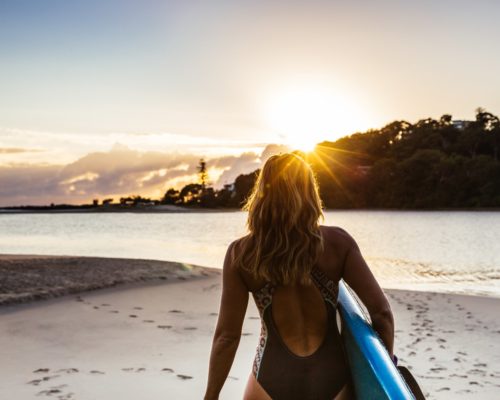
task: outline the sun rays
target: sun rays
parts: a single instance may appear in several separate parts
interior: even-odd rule
[[[278,90],[265,102],[263,113],[266,124],[283,139],[285,143],[293,149],[308,152],[313,150],[318,142],[325,140],[334,140],[345,134],[355,131],[355,125],[365,119],[362,110],[356,107],[347,95],[337,93],[332,86],[308,83],[300,85],[293,85],[283,90]]]

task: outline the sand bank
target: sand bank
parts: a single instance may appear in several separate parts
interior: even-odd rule
[[[97,289],[137,282],[178,280],[218,274],[218,270],[183,263],[152,260],[92,257],[52,256],[28,255],[0,255],[0,305],[20,303],[57,297]]]
[[[30,399],[35,398],[80,399],[201,399],[204,391],[211,340],[217,317],[220,293],[220,275],[219,271],[200,269],[200,274],[187,275],[182,279],[154,280],[150,282],[130,283],[121,286],[25,304],[0,307],[1,375],[0,398]],[[500,324],[497,318],[500,299],[418,292],[389,290],[388,293],[396,319],[396,352],[403,364],[410,365],[430,399],[496,399],[500,390]],[[220,398],[230,400],[240,398],[251,369],[260,323],[255,305],[250,300],[236,359]],[[137,260],[121,260],[121,268],[127,269]]]

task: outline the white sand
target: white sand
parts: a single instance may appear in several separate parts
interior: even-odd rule
[[[211,341],[218,311],[220,292],[220,274],[161,283],[131,284],[22,305],[4,306],[0,308],[1,377],[0,398],[21,400],[46,398],[90,400],[139,399],[201,399],[204,392]],[[397,324],[396,351],[404,365],[409,363],[430,399],[498,399],[500,392],[500,324],[497,319],[500,299],[388,290]],[[250,299],[239,349],[231,372],[220,399],[240,399],[250,370],[259,331],[258,312]]]

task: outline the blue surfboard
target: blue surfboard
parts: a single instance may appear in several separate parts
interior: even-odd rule
[[[416,399],[413,395],[392,361],[379,337],[365,317],[362,309],[346,284],[342,280],[339,284],[339,293],[338,300],[340,313],[342,320],[342,335],[353,378],[354,387],[357,399],[382,400],[389,400]]]

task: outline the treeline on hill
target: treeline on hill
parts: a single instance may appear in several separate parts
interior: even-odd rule
[[[322,199],[327,208],[349,209],[354,208],[384,208],[409,209],[500,207],[500,122],[498,117],[479,108],[474,121],[454,121],[451,115],[443,115],[439,120],[423,119],[414,124],[403,121],[395,121],[382,128],[354,134],[331,142],[326,141],[317,145],[313,153],[304,155],[317,175]],[[196,204],[208,207],[239,207],[248,195],[259,171],[238,176],[233,185],[227,185],[218,191],[206,186],[204,181],[186,186],[180,191],[169,189],[161,202],[169,204]]]

